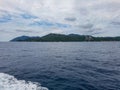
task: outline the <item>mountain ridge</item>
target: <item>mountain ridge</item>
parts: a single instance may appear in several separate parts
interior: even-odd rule
[[[9,41],[14,42],[61,42],[59,41],[64,42],[73,42],[77,41],[75,42],[86,41],[120,41],[120,36],[114,37],[96,37],[89,35],[83,35],[75,34],[71,34],[65,35],[67,34],[61,34],[52,33],[48,34],[44,36],[40,37],[38,36],[34,37],[36,36],[32,37],[28,36],[23,36],[17,37]]]

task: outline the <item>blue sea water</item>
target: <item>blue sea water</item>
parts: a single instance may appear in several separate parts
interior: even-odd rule
[[[50,90],[120,90],[120,42],[1,42],[0,45],[0,90],[47,90],[47,88]]]

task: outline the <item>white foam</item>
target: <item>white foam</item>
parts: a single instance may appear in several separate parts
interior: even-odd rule
[[[37,83],[29,82],[24,81],[26,80],[18,80],[13,76],[7,74],[1,73],[0,74],[0,90],[49,90],[46,88],[41,86]]]

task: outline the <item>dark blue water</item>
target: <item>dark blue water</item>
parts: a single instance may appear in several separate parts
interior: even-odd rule
[[[29,42],[24,43],[20,43],[16,42],[17,43],[10,42],[12,43],[8,42],[6,43],[0,43],[0,72],[2,73],[6,73],[15,76],[17,79],[41,83],[41,85],[46,87],[50,89],[48,90],[120,90],[120,42],[60,42],[52,43],[48,42],[44,43],[37,43],[39,42],[33,43],[27,43]]]

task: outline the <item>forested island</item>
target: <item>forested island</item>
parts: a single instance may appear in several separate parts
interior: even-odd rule
[[[23,36],[17,37],[11,40],[11,42],[75,42],[90,41],[120,41],[120,36],[116,37],[96,37],[88,35],[84,35],[74,34],[64,35],[66,34],[59,34],[51,33],[49,34],[41,37],[37,37]]]

